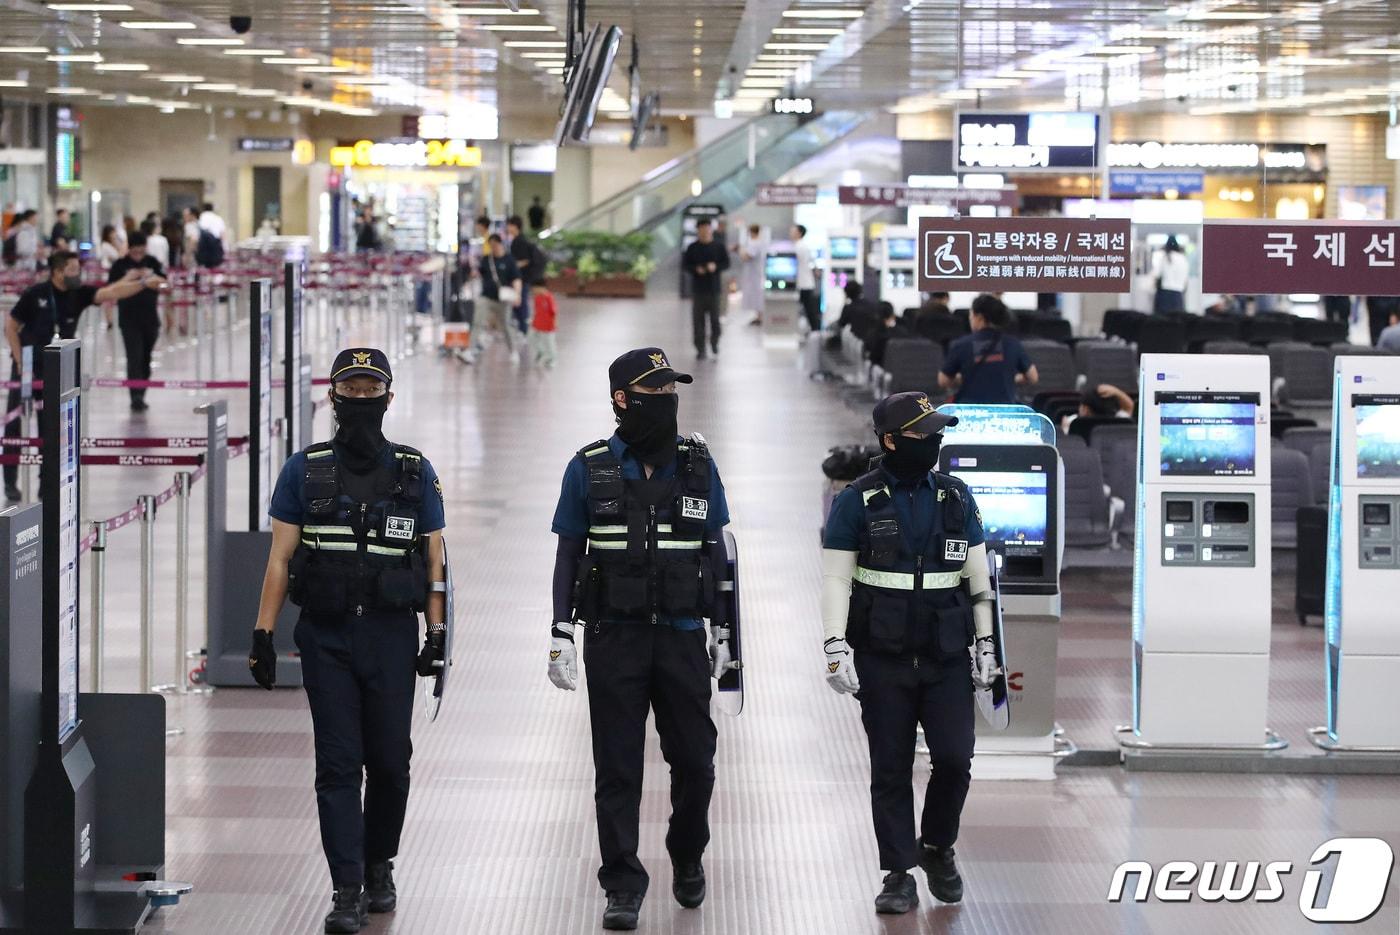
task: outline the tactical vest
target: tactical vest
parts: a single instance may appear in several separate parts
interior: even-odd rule
[[[575,618],[593,623],[602,619],[656,623],[659,617],[708,617],[713,604],[715,587],[704,541],[708,515],[711,471],[709,452],[702,439],[693,437],[678,443],[675,476],[664,479],[624,479],[622,464],[603,439],[579,451],[587,468],[589,525],[587,547],[575,585]]]
[[[422,611],[425,607],[428,585],[425,560],[420,550],[419,509],[422,498],[422,455],[408,446],[392,445],[393,464],[382,463],[366,481],[373,493],[367,503],[348,494],[331,443],[319,443],[307,448],[301,498],[306,506],[299,545],[289,565],[289,597],[307,612],[318,615],[362,614],[365,609]]]
[[[865,518],[859,534],[859,551],[853,579],[846,640],[854,649],[892,655],[925,654],[947,659],[965,652],[975,636],[970,600],[960,582],[968,548],[965,532],[969,499],[960,480],[934,471],[937,506],[942,512],[942,530],[933,522],[927,543],[912,542],[900,525],[893,498],[896,494],[883,471],[876,468],[850,484],[861,494]]]

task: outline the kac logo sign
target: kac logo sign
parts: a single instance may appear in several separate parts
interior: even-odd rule
[[[1294,872],[1291,861],[1203,862],[1177,860],[1165,862],[1156,870],[1146,861],[1125,861],[1115,869],[1107,896],[1109,902],[1120,903],[1126,898],[1135,903],[1147,902],[1150,896],[1161,902],[1189,902],[1197,895],[1203,902],[1277,902],[1286,895],[1285,878]],[[1298,898],[1299,911],[1310,921],[1318,923],[1353,923],[1365,921],[1375,914],[1384,900],[1395,859],[1389,844],[1378,838],[1334,838],[1317,847],[1308,860],[1313,867],[1326,863],[1336,854],[1329,891],[1323,901],[1318,900],[1326,871],[1317,868],[1306,871]],[[1129,875],[1137,875],[1132,891],[1127,893]]]

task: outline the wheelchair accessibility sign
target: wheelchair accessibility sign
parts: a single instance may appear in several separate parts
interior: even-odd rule
[[[973,274],[973,234],[969,231],[930,230],[923,232],[924,256],[924,276],[933,279],[971,279]]]

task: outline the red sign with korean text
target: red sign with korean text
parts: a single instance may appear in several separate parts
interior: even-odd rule
[[[1016,217],[1012,218],[921,218],[919,227],[918,287],[921,291],[1054,292],[1086,293],[1091,292],[1121,293],[1130,291],[1130,220],[1123,218],[1089,219]]]
[[[919,187],[893,183],[855,186],[839,186],[837,199],[841,205],[907,207],[924,206],[967,207],[973,205],[987,205],[1015,207],[1017,195],[1015,188],[941,188]]]
[[[786,185],[767,183],[757,185],[755,200],[758,205],[795,205],[816,203],[818,194],[818,185]]]
[[[1279,221],[1261,220],[1206,220],[1202,229],[1202,288],[1204,292],[1242,295],[1304,293],[1385,296],[1400,295],[1400,269],[1397,265],[1400,224],[1393,221]]]

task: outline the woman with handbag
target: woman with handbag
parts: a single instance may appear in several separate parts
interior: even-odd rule
[[[516,355],[524,341],[524,337],[515,325],[510,313],[520,302],[520,271],[514,260],[507,254],[501,235],[493,233],[488,238],[486,248],[480,260],[480,270],[486,329],[503,332],[509,355]]]

